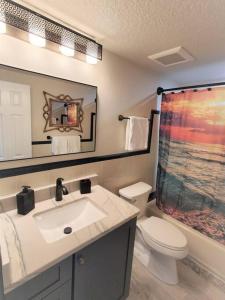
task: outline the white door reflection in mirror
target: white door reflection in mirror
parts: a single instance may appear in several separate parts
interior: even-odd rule
[[[32,158],[32,150],[31,127],[31,109],[30,86],[28,85],[20,84],[12,82],[4,81],[0,81],[0,160],[10,160],[28,158]]]

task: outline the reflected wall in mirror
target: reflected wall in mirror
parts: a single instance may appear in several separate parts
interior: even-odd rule
[[[97,87],[24,70],[6,66],[0,65],[0,161],[23,159],[41,157],[64,154],[79,153],[95,151],[96,133],[97,103]]]

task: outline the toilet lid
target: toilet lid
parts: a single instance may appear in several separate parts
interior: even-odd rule
[[[156,243],[164,247],[174,249],[181,250],[187,247],[187,242],[186,238],[183,234],[183,233],[170,223],[162,219],[155,217],[151,217],[146,219],[138,225],[140,226],[142,230],[145,235]]]
[[[151,192],[149,191],[153,188],[151,186],[143,182],[138,182],[138,183],[131,185],[125,188],[123,188],[119,190],[119,194],[125,198],[131,200],[136,197],[148,192]]]

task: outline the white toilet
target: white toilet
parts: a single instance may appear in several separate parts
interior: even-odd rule
[[[162,219],[153,216],[148,218],[144,216],[149,194],[152,188],[151,186],[143,182],[139,182],[135,184],[119,190],[120,196],[139,208],[140,209],[140,213],[138,217],[134,253],[137,258],[159,279],[169,284],[176,284],[178,280],[176,260],[184,258],[188,252],[187,241],[182,232],[170,223]]]

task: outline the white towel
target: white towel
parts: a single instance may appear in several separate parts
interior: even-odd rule
[[[52,154],[55,155],[63,154],[74,153],[80,152],[81,148],[80,140],[80,136],[78,135],[73,135],[67,136],[61,135],[63,136],[53,136],[52,139]]]
[[[147,149],[148,141],[149,121],[147,118],[137,117],[131,116],[127,122],[126,132],[126,136],[125,149],[131,151]]]
[[[78,135],[72,135],[67,137],[68,139],[68,153],[76,153],[81,151],[81,149],[80,136]]]
[[[68,153],[68,144],[67,137],[65,136],[53,136],[52,139],[52,153],[53,155],[66,154]]]

